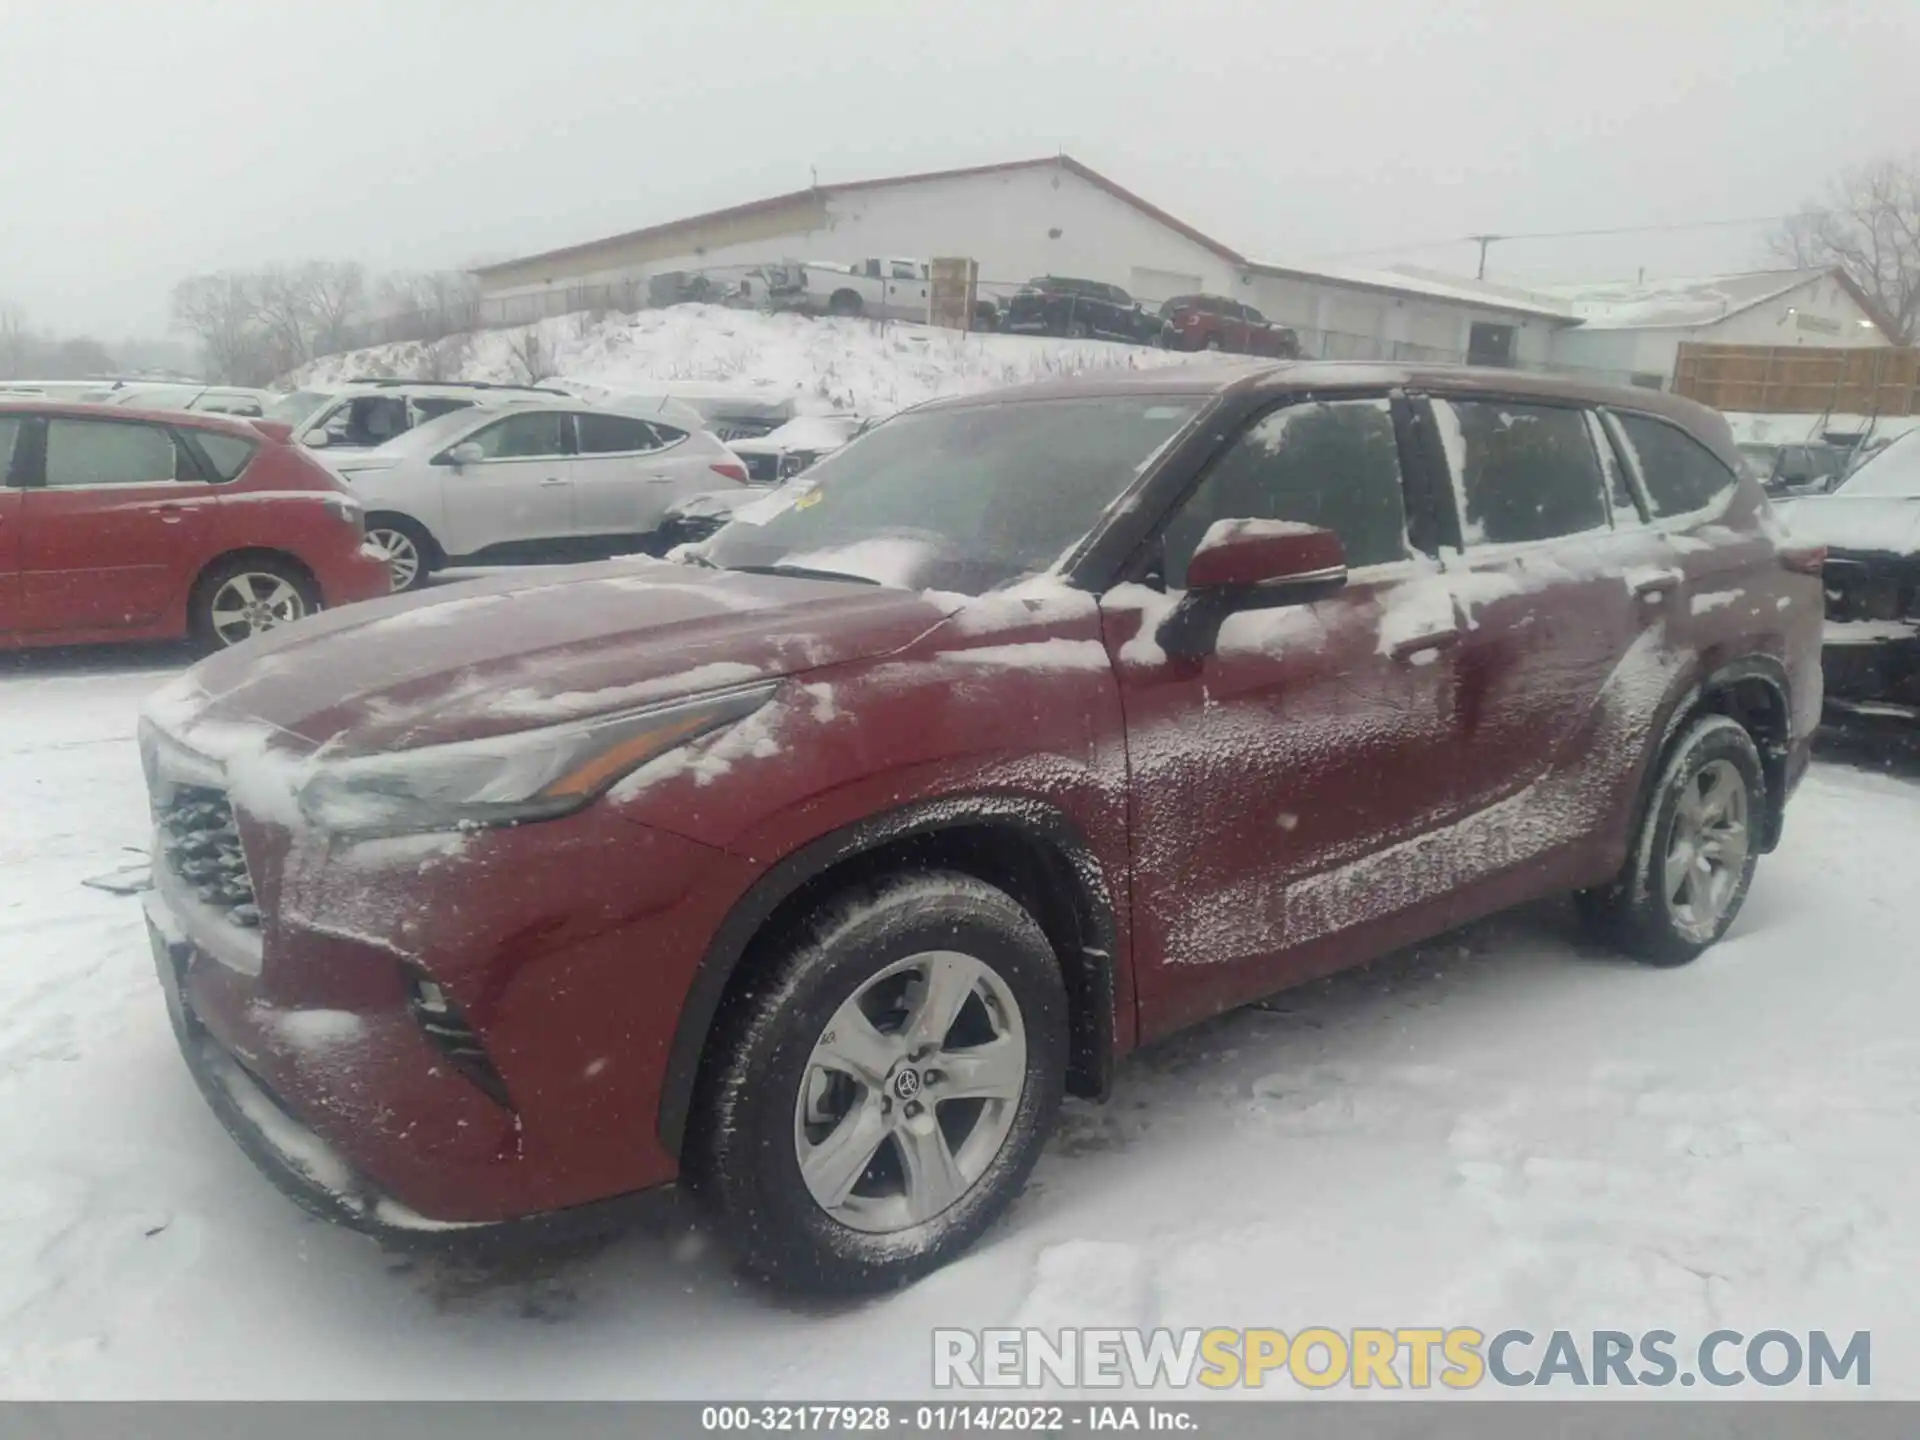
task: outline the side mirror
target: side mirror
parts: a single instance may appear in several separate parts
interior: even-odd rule
[[[1346,567],[1342,542],[1334,532],[1318,527],[1281,520],[1216,520],[1203,537],[1188,564],[1187,581],[1189,591],[1249,588],[1276,590],[1344,584]]]
[[[1156,638],[1167,654],[1195,658],[1211,652],[1223,621],[1235,611],[1311,602],[1338,591],[1346,583],[1347,569],[1343,546],[1337,534],[1324,528],[1291,522],[1233,518],[1213,523],[1187,563],[1187,592],[1162,623]]]
[[[307,431],[301,438],[301,443],[310,448],[325,448],[330,442],[330,435],[325,429],[317,428]]]
[[[446,454],[447,462],[456,469],[482,461],[486,457],[483,448],[476,442],[469,441],[453,446]]]

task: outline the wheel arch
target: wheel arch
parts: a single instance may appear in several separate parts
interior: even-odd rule
[[[1680,734],[1693,721],[1711,713],[1735,719],[1747,730],[1760,754],[1767,789],[1760,848],[1764,854],[1777,847],[1783,827],[1791,733],[1790,681],[1783,663],[1768,655],[1750,655],[1721,665],[1696,678],[1670,701],[1638,784],[1629,836],[1638,833],[1667,755]]]
[[[736,903],[708,944],[681,1006],[662,1084],[656,1132],[669,1154],[683,1155],[687,1126],[725,1003],[806,914],[833,892],[876,874],[910,867],[955,869],[1003,889],[1040,923],[1060,963],[1069,999],[1070,1047],[1068,1093],[1097,1098],[1106,1092],[1113,1060],[1117,928],[1113,906],[1094,855],[1072,821],[1049,803],[1006,795],[951,798],[914,804],[857,822],[808,843],[768,868]]]
[[[315,572],[297,555],[290,551],[269,546],[242,546],[223,551],[207,560],[198,570],[188,588],[188,604],[190,608],[198,602],[211,579],[221,570],[235,563],[271,562],[283,565],[297,572],[312,589],[314,595],[323,603],[325,598]]]
[[[446,551],[431,527],[417,516],[405,511],[388,507],[370,506],[366,512],[365,525],[369,530],[378,527],[381,522],[400,522],[407,528],[417,531],[427,544],[430,554],[426,557],[435,567],[444,564],[447,558]]]

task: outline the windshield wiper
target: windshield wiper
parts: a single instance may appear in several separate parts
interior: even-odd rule
[[[882,582],[871,577],[842,571],[778,563],[762,565],[737,565],[720,567],[737,572],[856,583],[879,586]]]

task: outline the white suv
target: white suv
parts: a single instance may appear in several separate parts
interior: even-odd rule
[[[295,390],[267,408],[266,418],[292,425],[297,440],[313,449],[364,450],[376,447],[439,415],[507,399],[574,399],[568,392],[552,388],[481,382],[429,382],[375,378],[351,380],[335,387]]]
[[[690,423],[599,409],[578,402],[513,401],[465,408],[425,421],[379,449],[339,459],[332,466],[365,504],[367,537],[387,555],[395,592],[419,587],[433,569],[460,563],[513,563],[564,558],[596,558],[649,547],[669,506],[688,495],[714,488],[717,477],[744,483],[746,469],[721,441]]]

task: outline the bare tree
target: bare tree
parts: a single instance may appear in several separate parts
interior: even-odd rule
[[[12,302],[0,300],[0,376],[7,378],[20,378],[26,375],[30,356],[34,348],[34,339],[29,329],[26,311]]]
[[[525,383],[534,385],[559,375],[552,349],[543,336],[540,326],[536,323],[525,327],[508,339],[507,346],[509,357],[523,377]]]
[[[445,337],[436,341],[423,343],[420,360],[417,369],[417,379],[438,382],[461,379],[470,357],[472,342],[472,333],[463,332]]]
[[[275,347],[261,329],[254,286],[239,272],[225,272],[182,279],[173,289],[171,303],[174,327],[195,337],[211,378],[235,383],[264,384],[281,372],[275,367]]]
[[[353,327],[364,317],[367,305],[367,278],[363,265],[350,262],[313,262],[301,268],[311,327],[311,347],[315,355],[333,354],[353,347]]]
[[[1768,239],[1772,253],[1800,267],[1833,266],[1840,269],[1864,292],[1878,312],[1877,317],[1897,344],[1910,345],[1920,339],[1920,152],[1902,159],[1887,159],[1841,175],[1831,184],[1826,204],[1805,206]]]

